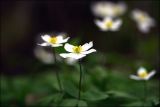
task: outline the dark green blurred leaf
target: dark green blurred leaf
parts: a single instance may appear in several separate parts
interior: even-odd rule
[[[70,95],[75,98],[79,98],[77,97],[78,95],[78,88],[72,83],[66,80],[64,83],[64,88],[66,92]]]
[[[78,104],[78,100],[76,99],[64,99],[60,105],[60,106],[65,107],[74,107]]]
[[[60,105],[60,106],[65,107],[87,107],[87,103],[85,101],[76,99],[67,99],[63,100],[61,104]]]
[[[96,101],[103,100],[109,97],[108,95],[103,92],[100,91],[96,89],[93,88],[83,93],[82,94],[82,99],[86,100],[87,101]]]

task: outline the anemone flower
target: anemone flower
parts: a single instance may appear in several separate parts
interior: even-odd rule
[[[118,17],[125,13],[127,8],[126,4],[124,2],[120,2],[116,3],[105,1],[99,1],[101,2],[96,2],[92,4],[91,9],[94,15],[99,16],[97,17],[102,17],[102,18],[107,16],[112,17]]]
[[[144,67],[140,67],[137,72],[137,75],[131,75],[130,78],[136,80],[149,80],[156,72],[157,71],[153,70],[149,73],[147,71]]]
[[[65,44],[64,47],[67,52],[70,52],[68,53],[61,53],[60,56],[64,58],[69,58],[80,59],[84,57],[88,54],[93,53],[91,52],[96,52],[96,50],[95,49],[91,49],[89,48],[93,47],[93,42],[88,42],[90,43],[86,43],[83,45],[75,46],[68,43]]]
[[[109,17],[104,18],[101,22],[101,20],[95,20],[95,24],[99,27],[101,31],[118,31],[120,27],[122,24],[122,20],[120,19],[113,20],[113,18]]]
[[[135,10],[133,10],[131,16],[133,20],[137,23],[138,27],[141,32],[145,33],[149,32],[150,28],[154,26],[155,26],[155,22],[153,18],[150,17],[147,13],[137,9]]]
[[[61,33],[60,35],[54,36],[46,35],[42,35],[41,37],[43,40],[45,42],[37,45],[43,46],[47,46],[56,47],[63,46],[63,43],[66,43],[70,37],[65,38],[64,40],[63,36],[64,37]]]

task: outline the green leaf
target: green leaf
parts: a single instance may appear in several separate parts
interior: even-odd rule
[[[118,97],[123,98],[127,98],[134,99],[136,98],[126,93],[117,91],[109,91],[106,93],[113,97],[117,97],[120,98]]]
[[[67,93],[73,97],[78,98],[77,95],[78,97],[78,89],[74,84],[69,81],[66,80],[64,84],[64,89],[66,92]]]
[[[54,99],[53,99],[55,103],[57,103],[61,101],[64,95],[63,93],[57,93],[53,95]]]
[[[67,99],[63,100],[61,104],[60,105],[60,106],[65,107],[87,107],[87,103],[85,101],[76,99]]]
[[[96,101],[103,100],[109,97],[108,96],[108,95],[103,92],[100,91],[95,89],[91,89],[91,90],[86,91],[88,92],[82,93],[82,99],[86,100],[87,101]]]
[[[85,101],[81,100],[79,101],[78,102],[78,107],[87,107],[87,103]]]
[[[143,105],[142,102],[134,102],[127,104],[123,105],[123,107],[141,107]]]
[[[76,99],[67,99],[63,100],[61,104],[60,105],[60,106],[65,107],[74,107],[78,104],[78,100]]]
[[[42,105],[43,106],[50,105],[53,100],[54,102],[54,95],[49,95],[51,96],[44,97],[44,98],[39,100],[37,103],[38,104]]]

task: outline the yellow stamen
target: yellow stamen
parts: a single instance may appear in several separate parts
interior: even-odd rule
[[[141,78],[144,78],[148,76],[148,74],[145,70],[145,72],[142,72],[137,75]]]
[[[113,22],[112,21],[108,21],[107,23],[106,21],[106,25],[109,29],[110,28],[113,26]]]
[[[51,37],[49,40],[50,43],[55,44],[57,42],[57,38],[55,37]]]
[[[146,20],[146,16],[143,14],[139,16],[139,20],[142,22]]]
[[[73,48],[73,52],[76,53],[80,53],[82,50],[82,46],[81,45],[79,46],[74,46]]]

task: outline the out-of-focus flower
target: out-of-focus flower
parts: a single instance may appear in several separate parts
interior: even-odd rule
[[[92,10],[95,15],[101,17],[107,17],[105,16],[113,17],[117,17],[125,13],[126,9],[126,4],[123,2],[116,3],[104,1],[100,1],[102,2],[97,2],[93,3],[93,5],[91,7]]]
[[[34,54],[36,57],[38,59],[42,62],[46,64],[51,64],[55,63],[55,59],[53,53],[50,52],[45,50],[46,49],[44,49],[40,47],[36,47],[34,50]],[[59,58],[62,58],[58,56],[60,55],[56,55],[57,60],[60,61],[61,59]]]
[[[73,65],[79,60],[72,58],[66,58],[65,61],[68,65]]]
[[[134,21],[135,20],[137,23],[138,27],[141,32],[145,33],[149,32],[150,28],[154,26],[155,25],[155,21],[152,19],[154,18],[152,18],[146,13],[140,10],[137,9],[131,12],[133,13],[131,15]]]
[[[69,58],[80,59],[84,57],[88,54],[93,53],[91,52],[96,52],[96,50],[95,49],[91,49],[89,48],[93,47],[93,42],[88,42],[90,43],[85,43],[85,44],[81,46],[82,45],[76,46],[72,45],[68,43],[66,43],[64,47],[67,52],[71,52],[69,53],[63,53],[59,55],[64,58]]]
[[[120,19],[113,20],[111,17],[107,17],[105,18],[101,21],[99,20],[95,20],[95,24],[101,29],[99,30],[106,31],[118,31],[120,27],[122,24],[122,20]]]
[[[137,72],[137,76],[135,75],[131,75],[130,78],[136,80],[149,80],[156,72],[157,71],[153,70],[149,73],[147,71],[144,67],[140,67]]]
[[[62,38],[65,36],[61,34],[56,36],[54,35],[52,36],[48,35],[44,35],[40,37],[44,40],[44,43],[40,44],[37,44],[41,46],[46,46],[57,47],[62,46],[62,43],[64,43],[68,41],[69,37],[65,38],[66,39]]]

